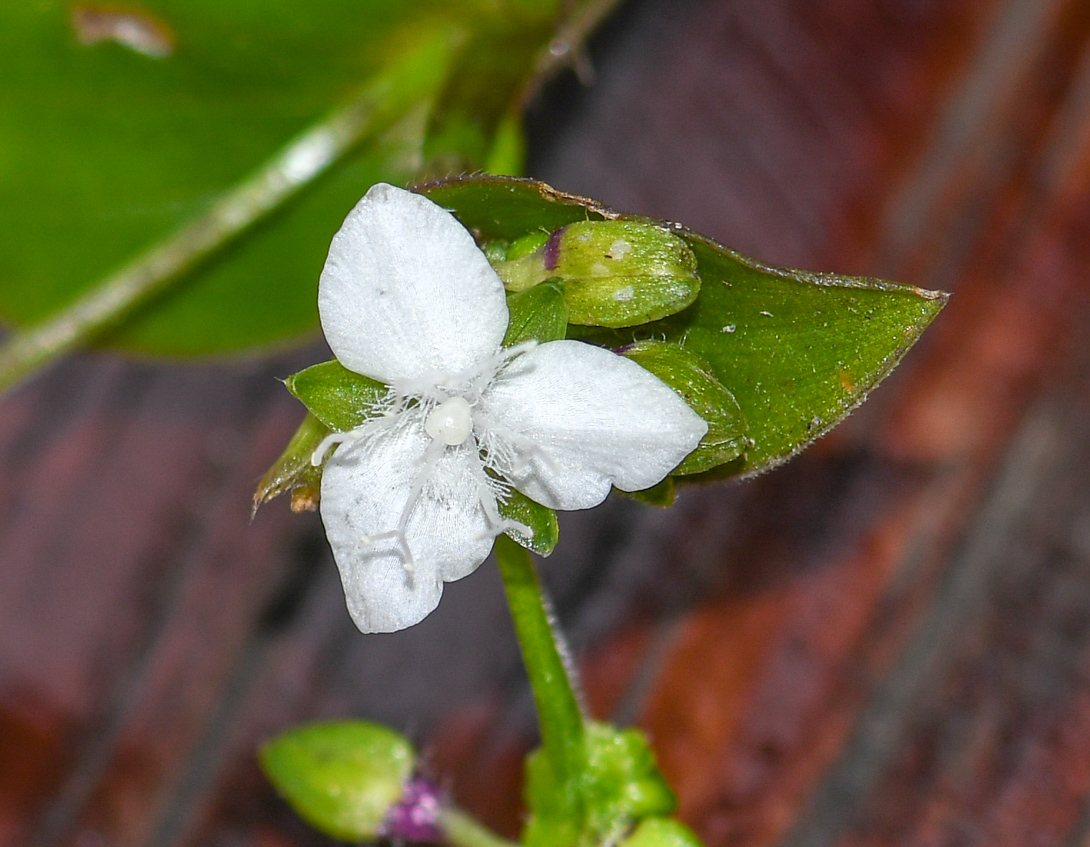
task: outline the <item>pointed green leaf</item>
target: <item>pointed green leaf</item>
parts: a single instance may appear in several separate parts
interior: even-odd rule
[[[405,783],[413,771],[416,758],[411,745],[402,736],[383,726],[359,721],[314,724],[291,730],[275,738],[262,748],[260,758],[262,769],[280,793],[305,820],[324,833],[343,840],[368,841],[380,836],[382,824],[389,810],[401,797]]]
[[[947,295],[875,279],[803,272],[773,267],[744,256],[678,225],[671,230],[688,244],[696,257],[701,286],[697,302],[676,315],[626,330],[570,329],[568,334],[617,349],[649,339],[674,341],[706,360],[714,377],[734,396],[746,422],[750,443],[743,456],[708,473],[719,475],[753,474],[779,464],[836,425],[889,373],[943,307]],[[471,176],[427,185],[420,190],[453,212],[485,242],[496,240],[510,243],[527,234],[555,230],[581,220],[629,219],[591,200],[570,196],[535,181]]]

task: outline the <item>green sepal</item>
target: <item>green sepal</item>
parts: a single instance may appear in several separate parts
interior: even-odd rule
[[[303,403],[311,413],[332,430],[344,432],[360,426],[368,419],[370,410],[386,396],[387,388],[381,383],[351,371],[334,359],[305,369],[287,378],[285,384],[290,393]]]
[[[532,535],[528,537],[514,529],[507,530],[506,535],[523,547],[543,557],[549,556],[553,551],[558,541],[559,531],[557,516],[555,511],[538,503],[512,487],[505,499],[497,503],[500,514],[504,519],[517,521],[532,530]]]
[[[314,724],[290,730],[264,745],[260,753],[260,764],[266,776],[297,813],[324,834],[348,841],[369,841],[381,836],[381,827],[390,809],[401,798],[405,784],[415,767],[416,755],[408,741],[398,733],[380,725],[358,721],[345,721]]]
[[[548,758],[538,750],[527,759],[526,799],[531,815],[522,839],[528,847],[543,847],[561,844],[594,845],[617,843],[639,820],[672,814],[676,807],[676,797],[657,767],[654,755],[643,733],[637,729],[619,730],[607,724],[592,722],[585,725],[585,769],[573,781],[563,785],[554,776]]]
[[[621,847],[703,847],[702,842],[690,829],[675,819],[663,818],[650,818],[640,823],[631,835],[621,842]]]
[[[559,285],[549,282],[518,293],[508,293],[509,324],[502,346],[509,348],[528,341],[547,342],[564,338],[567,330],[567,308]],[[509,530],[505,533],[520,545],[542,556],[550,555],[558,542],[559,528],[555,511],[539,504],[512,487],[506,500],[498,503],[501,516],[525,525],[533,531],[531,538],[515,530]]]
[[[618,491],[623,495],[639,502],[659,508],[669,507],[673,504],[676,493],[676,486],[672,477],[668,476],[656,485],[640,491],[630,492]]]
[[[542,343],[565,338],[568,322],[568,311],[561,286],[555,282],[547,282],[522,292],[509,294],[507,300],[510,318],[503,345],[508,348],[533,339]]]
[[[708,423],[708,431],[698,446],[674,471],[675,476],[704,472],[743,456],[750,443],[746,436],[746,423],[740,407],[731,392],[717,380],[707,362],[691,351],[674,343],[648,340],[633,345],[621,351],[624,356],[633,360],[663,381],[683,398],[690,407]]]
[[[253,496],[253,514],[263,504],[282,494],[291,492],[291,509],[296,512],[312,511],[317,508],[320,496],[321,469],[312,465],[311,458],[322,440],[331,432],[330,428],[312,414],[308,413],[293,436],[285,450],[261,479]]]
[[[701,289],[695,256],[684,241],[663,227],[630,220],[578,221],[555,231],[543,242],[539,232],[513,241],[503,262],[496,263],[496,269],[509,290],[524,291],[549,278],[562,279],[571,324],[616,328],[640,325],[675,314],[693,303]],[[528,244],[540,244],[531,252],[525,249]]]

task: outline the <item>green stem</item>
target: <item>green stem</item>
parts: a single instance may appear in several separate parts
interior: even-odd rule
[[[450,26],[417,37],[414,49],[348,103],[296,138],[255,172],[219,199],[207,212],[91,288],[88,292],[41,324],[13,333],[0,350],[0,393],[66,352],[103,334],[181,278],[182,274],[234,239],[300,191],[368,137],[388,127],[417,102],[434,96],[445,77],[451,53],[464,38],[462,30]]]
[[[464,812],[457,808],[445,807],[440,814],[440,826],[448,842],[456,847],[519,847],[516,843],[503,838],[497,835]]]
[[[579,776],[585,768],[584,723],[582,711],[572,685],[573,676],[564,657],[529,552],[505,536],[500,536],[496,542],[495,552],[532,690],[541,728],[543,750],[559,783],[565,783]]]

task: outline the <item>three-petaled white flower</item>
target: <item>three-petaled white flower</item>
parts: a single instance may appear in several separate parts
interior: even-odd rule
[[[585,509],[604,501],[612,485],[631,492],[657,484],[697,445],[708,427],[674,392],[643,368],[613,352],[577,341],[561,340],[501,349],[509,319],[503,284],[467,230],[449,213],[423,196],[379,183],[364,196],[335,235],[320,279],[319,308],[324,334],[342,366],[387,385],[387,398],[368,411],[368,420],[356,430],[330,435],[314,455],[317,464],[334,444],[340,444],[326,462],[321,482],[321,512],[354,622],[364,632],[394,631],[418,622],[438,605],[444,583],[469,575],[488,555],[496,535],[513,528],[526,534],[530,529],[505,520],[498,509],[512,486],[539,503],[555,509]]]

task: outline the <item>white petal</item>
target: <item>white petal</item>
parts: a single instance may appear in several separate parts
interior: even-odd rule
[[[576,341],[565,340],[546,343],[514,360],[486,392],[479,412],[486,427],[516,455],[515,467],[505,471],[516,488],[544,505],[559,509],[590,508],[605,499],[612,485],[627,491],[641,490],[659,482],[695,448],[707,430],[707,424],[666,384],[633,362],[607,350]]]
[[[346,368],[386,383],[419,377],[435,372],[456,374],[467,371],[497,351],[507,329],[508,315],[503,285],[467,230],[448,212],[421,195],[378,183],[357,203],[334,238],[319,283],[319,309],[323,331],[335,355]]]
[[[397,539],[376,537],[396,530],[413,488],[426,468],[425,456],[431,440],[424,435],[422,422],[415,421],[371,438],[341,445],[326,463],[321,484],[321,514],[341,577],[350,614],[362,632],[391,632],[420,622],[439,603],[443,582],[458,579],[474,571],[493,547],[489,521],[480,503],[481,463],[472,439],[460,448],[446,448],[427,474],[427,480],[405,526],[404,543],[412,555],[411,571]]]

